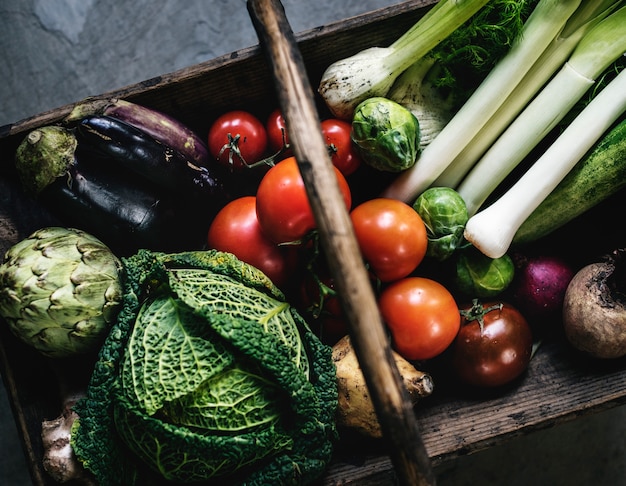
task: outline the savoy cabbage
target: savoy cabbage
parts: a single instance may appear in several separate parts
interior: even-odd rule
[[[101,486],[191,483],[240,484],[306,484],[319,476],[328,464],[337,435],[334,419],[337,402],[335,371],[329,347],[321,343],[276,287],[262,273],[229,254],[215,251],[191,252],[172,255],[142,251],[124,261],[124,299],[121,312],[100,353],[86,396],[75,408],[79,417],[72,431],[72,446],[83,465],[93,473]]]

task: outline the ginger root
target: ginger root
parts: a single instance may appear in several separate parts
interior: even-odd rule
[[[375,410],[368,391],[364,376],[358,362],[356,354],[351,344],[349,336],[345,336],[333,346],[332,357],[336,367],[338,395],[337,425],[346,427],[373,438],[382,438],[382,431]],[[394,359],[412,402],[415,406],[422,398],[431,395],[434,387],[432,377],[427,373],[418,370],[409,362],[397,353],[393,352]]]
[[[70,395],[64,399],[62,414],[53,420],[43,420],[42,425],[42,430],[41,434],[44,453],[42,461],[44,469],[56,482],[61,483],[72,481],[87,486],[94,486],[96,483],[75,456],[70,442],[71,426],[78,416],[71,408],[83,395],[79,393]]]

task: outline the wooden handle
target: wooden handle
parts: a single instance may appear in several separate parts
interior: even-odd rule
[[[434,484],[430,461],[423,445],[412,405],[394,361],[367,272],[337,183],[332,164],[322,134],[313,94],[306,72],[303,60],[280,0],[248,0],[247,5],[252,20],[271,67],[279,101],[287,126],[290,139],[305,185],[320,235],[320,241],[327,257],[350,329],[351,338],[371,395],[384,437],[389,443],[392,461],[402,484],[426,486]]]

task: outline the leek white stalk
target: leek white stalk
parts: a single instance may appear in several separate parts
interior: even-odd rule
[[[496,141],[471,170],[457,189],[466,203],[470,216],[474,214],[488,197],[505,178],[563,118],[591,87],[598,76],[626,51],[626,6],[622,8],[597,24],[581,40],[568,60],[561,69]]]
[[[405,171],[382,192],[382,197],[396,198],[411,204],[435,180],[483,128],[554,39],[562,30],[567,21],[580,5],[581,0],[540,0],[526,21],[520,37],[507,54],[497,64],[468,100],[434,140],[425,148],[416,164],[412,168]]]
[[[578,115],[556,140],[519,180],[496,201],[470,218],[466,225],[464,235],[466,239],[485,255],[491,258],[499,258],[507,252],[514,236],[521,225],[560,182],[626,110],[626,69],[620,72]]]
[[[585,34],[600,21],[613,12],[624,1],[604,0],[600,2],[583,2],[568,21],[560,34],[554,39],[518,85],[502,104],[477,135],[469,142],[465,146],[456,157],[435,180],[431,185],[456,188],[471,169],[507,127],[532,99],[535,95],[558,70],[562,67]]]
[[[371,47],[360,52],[355,55],[335,62],[328,67],[322,77],[318,91],[335,117],[349,119],[358,103],[368,98],[378,96],[385,96],[398,76],[415,62],[423,57],[483,7],[490,0],[440,0],[432,9],[404,34],[388,47]]]

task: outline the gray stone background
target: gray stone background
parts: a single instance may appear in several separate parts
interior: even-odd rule
[[[56,107],[188,66],[258,43],[248,16],[244,0],[121,0],[0,0],[0,125],[13,122]],[[512,440],[504,445],[471,455],[436,469],[440,486],[484,485],[535,486],[626,485],[626,409],[620,407]],[[392,0],[284,0],[283,4],[294,31],[298,32],[350,16],[400,2]],[[8,486],[24,486],[31,483],[5,390],[3,385],[0,390],[0,484]]]

